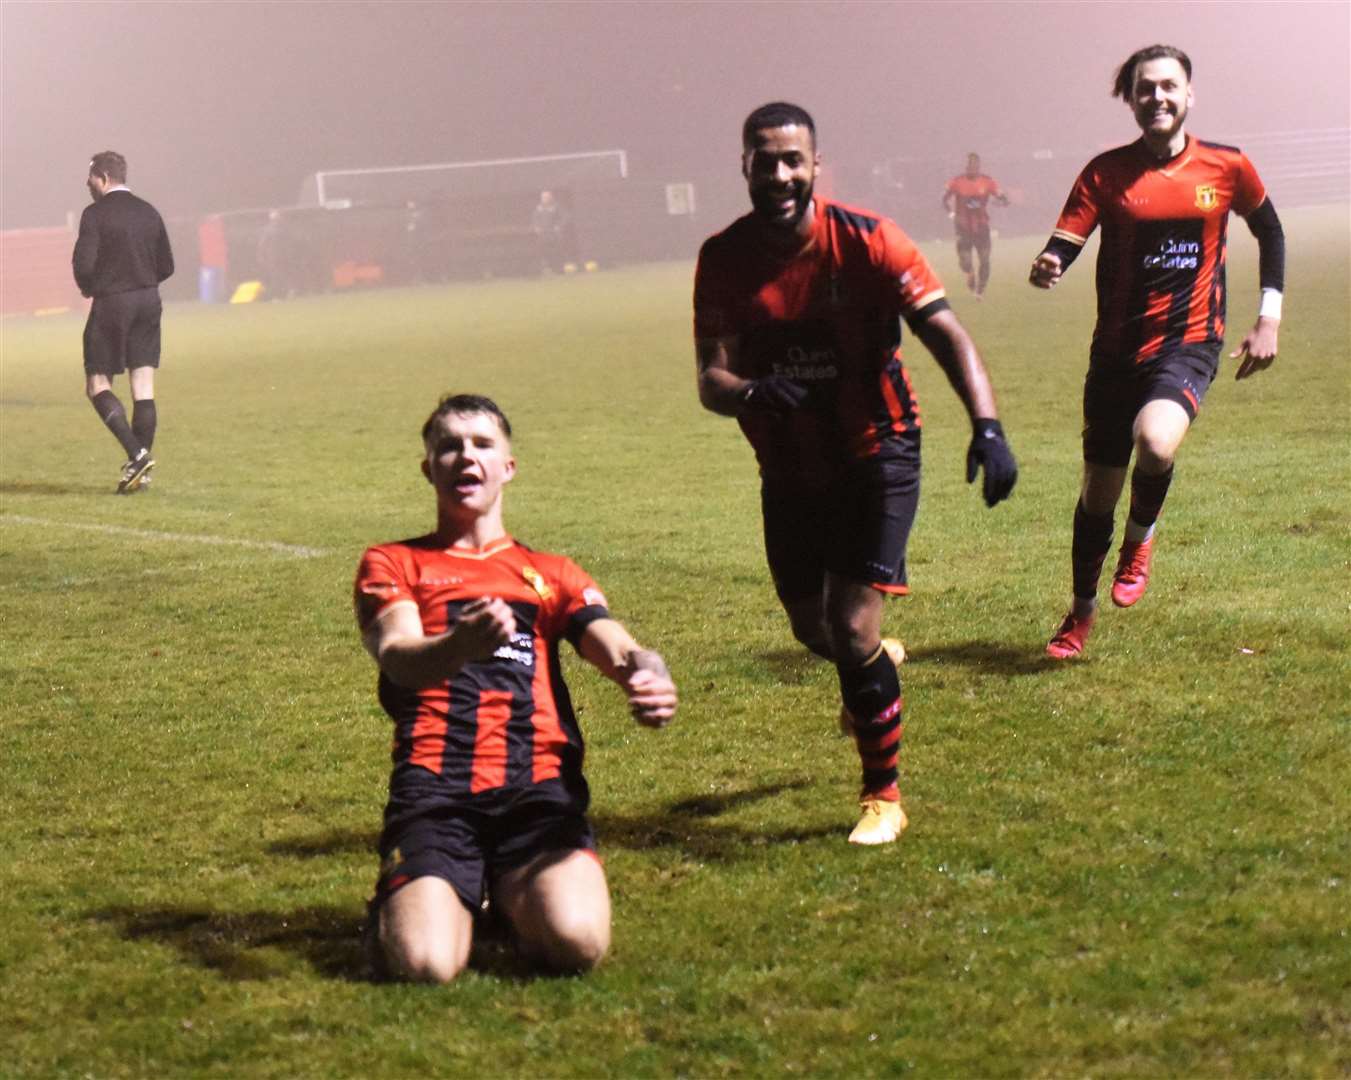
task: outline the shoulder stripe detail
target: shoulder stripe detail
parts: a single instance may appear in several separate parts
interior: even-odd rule
[[[1053,230],[1052,236],[1081,247],[1086,243],[1087,238],[1078,235],[1061,228],[1057,228]]]
[[[870,233],[876,229],[880,223],[880,219],[846,209],[838,204],[829,203],[826,208],[827,215],[835,220],[852,226],[865,233]]]
[[[1231,152],[1237,154],[1242,152],[1238,147],[1226,144],[1198,139],[1197,141],[1199,145],[1206,148]]]

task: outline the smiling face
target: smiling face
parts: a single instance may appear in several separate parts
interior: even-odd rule
[[[764,224],[777,230],[804,235],[811,228],[809,211],[814,183],[819,171],[819,161],[811,131],[798,123],[762,128],[756,131],[750,145],[743,152],[742,167],[755,215]]]
[[[1136,122],[1148,142],[1155,147],[1167,146],[1175,152],[1182,148],[1172,144],[1184,141],[1183,125],[1194,100],[1190,81],[1182,64],[1176,59],[1168,57],[1141,61],[1136,67],[1132,78],[1130,103]]]
[[[436,419],[427,434],[421,470],[436,490],[439,514],[464,524],[481,519],[500,520],[503,488],[514,476],[515,464],[509,439],[495,416],[483,412],[461,413],[449,412]]]

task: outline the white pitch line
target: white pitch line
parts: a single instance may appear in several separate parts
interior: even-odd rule
[[[330,553],[325,549],[290,544],[274,541],[262,541],[201,534],[186,534],[102,524],[77,523],[3,513],[0,517],[0,524],[7,523],[86,531],[164,541],[205,544],[215,546],[228,546],[267,551],[303,558],[321,557]]]

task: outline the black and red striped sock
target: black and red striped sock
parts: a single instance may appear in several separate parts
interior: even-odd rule
[[[899,676],[895,666],[880,645],[871,658],[861,665],[853,667],[837,666],[843,702],[854,720],[854,732],[862,769],[862,789],[864,795],[899,801],[898,778],[898,759],[903,730],[903,705]]]

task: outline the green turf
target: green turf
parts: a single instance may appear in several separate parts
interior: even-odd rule
[[[1022,284],[1036,240],[1000,240],[989,300],[969,302],[946,244],[928,248],[991,367],[1022,474],[1012,501],[990,512],[961,481],[967,429],[940,372],[917,345],[908,352],[926,417],[925,493],[909,556],[915,595],[890,607],[886,626],[910,647],[903,781],[912,829],[882,851],[847,846],[857,761],[834,727],[835,673],[794,648],[763,569],[753,463],[734,425],[697,407],[686,264],[238,307],[168,309],[155,486],[148,496],[112,497],[120,454],[81,396],[78,317],[4,321],[0,388],[0,673],[8,698],[0,725],[0,1074],[17,1076],[812,1075],[1343,1075],[1351,1070],[1351,829],[1347,571],[1351,556],[1346,209],[1285,214],[1291,258],[1281,357],[1273,370],[1239,385],[1226,367],[1183,451],[1147,599],[1130,612],[1106,611],[1084,662],[1054,667],[1040,652],[1067,599],[1069,523],[1077,484],[1080,387],[1093,312],[1088,258],[1049,296]],[[599,578],[618,616],[667,656],[684,696],[678,723],[660,734],[633,726],[615,689],[575,661],[567,666],[589,743],[595,818],[615,899],[615,948],[588,979],[527,979],[498,951],[449,989],[375,985],[363,979],[356,934],[371,879],[390,734],[350,614],[351,575],[363,547],[426,529],[432,500],[417,470],[418,425],[443,389],[491,393],[517,425],[520,471],[508,494],[508,527],[529,543],[570,554]],[[1232,340],[1250,324],[1256,300],[1255,247],[1239,224],[1231,245]]]

